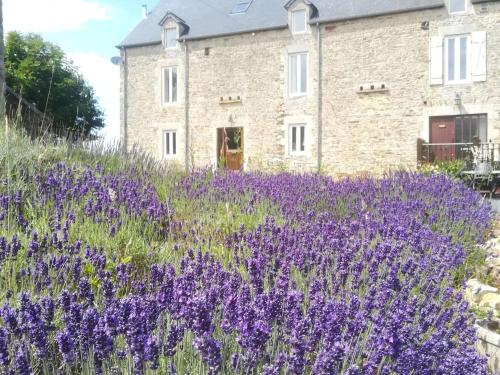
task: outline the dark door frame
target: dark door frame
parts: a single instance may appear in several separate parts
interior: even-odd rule
[[[243,127],[231,126],[233,127],[224,127],[216,128],[217,148],[217,163],[219,167],[223,167],[227,169],[238,170],[243,169],[244,159],[244,138],[245,134]],[[226,130],[226,136],[229,137],[228,131],[240,130],[239,148],[235,149],[233,148],[229,148],[227,144],[225,150],[223,150],[224,142],[223,138],[224,136],[224,130]],[[226,155],[226,159],[224,161],[224,165],[221,165],[221,154],[223,151]]]
[[[452,118],[456,119],[458,117],[479,116],[486,116],[486,138],[488,138],[488,113],[473,113],[471,114],[467,114],[447,115],[441,115],[429,116],[428,119],[428,126],[429,142],[427,143],[432,143],[431,136],[432,119],[441,118]]]

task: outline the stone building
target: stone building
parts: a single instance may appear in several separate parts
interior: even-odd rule
[[[230,168],[307,171],[322,171],[332,174],[374,172],[403,167],[415,167],[417,163],[417,139],[440,144],[467,144],[477,136],[484,142],[500,142],[500,1],[482,0],[228,0],[161,0],[155,9],[144,18],[119,46],[122,58],[121,73],[121,138],[129,149],[137,145],[157,157],[188,167],[200,167],[222,163]],[[459,151],[456,145],[436,151],[440,157],[454,157]]]

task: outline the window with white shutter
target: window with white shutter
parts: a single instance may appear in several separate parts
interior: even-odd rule
[[[441,85],[443,82],[443,36],[432,36],[430,42],[430,85]]]
[[[430,85],[439,85],[444,83],[451,84],[473,82],[481,82],[487,80],[487,35],[485,31],[480,31],[465,35],[457,35],[444,37],[440,36],[431,37],[430,44]]]
[[[471,78],[473,82],[477,82],[486,81],[487,77],[487,36],[485,31],[481,31],[477,32],[473,32],[471,35]]]

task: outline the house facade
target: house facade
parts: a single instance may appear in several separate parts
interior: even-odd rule
[[[390,169],[417,166],[417,138],[434,144],[469,143],[477,136],[482,142],[500,143],[500,1],[471,0],[268,0],[160,0],[159,4],[131,33],[121,44],[121,139],[128,149],[139,147],[160,159],[186,167],[202,167],[221,163],[230,169],[263,170],[322,171],[330,174],[375,173]]]

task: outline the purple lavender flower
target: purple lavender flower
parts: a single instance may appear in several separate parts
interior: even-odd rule
[[[91,305],[93,303],[94,299],[94,295],[92,291],[92,288],[88,279],[84,278],[83,278],[79,280],[78,289],[78,293],[80,300],[84,301],[87,305]]]
[[[8,347],[9,349],[9,335],[7,331],[7,330],[2,327],[0,327],[0,369],[2,366],[4,367],[8,366],[10,362]]]
[[[62,357],[64,362],[68,364],[72,364],[74,360],[74,342],[73,338],[70,333],[66,330],[62,331],[56,332],[56,341],[58,345],[59,351]]]
[[[27,349],[23,347],[19,347],[17,351],[16,351],[14,364],[15,368],[16,374],[23,375],[31,375],[32,371],[29,358],[27,351]]]
[[[99,321],[99,323],[95,327],[93,331],[93,337],[94,359],[96,373],[98,374],[102,373],[102,367],[104,362],[109,356],[113,350],[113,339],[108,333],[105,327],[105,323],[103,321]]]
[[[204,361],[208,366],[209,370],[209,374],[213,374],[218,373],[221,366],[221,343],[215,340],[207,333],[200,337],[196,337],[193,342],[193,346],[198,350],[201,356]]]
[[[174,326],[171,326],[169,331],[167,335],[167,338],[164,349],[164,352],[167,357],[173,357],[175,354],[175,350],[177,346],[177,344],[181,341],[184,336],[184,329],[183,327],[172,325]]]

